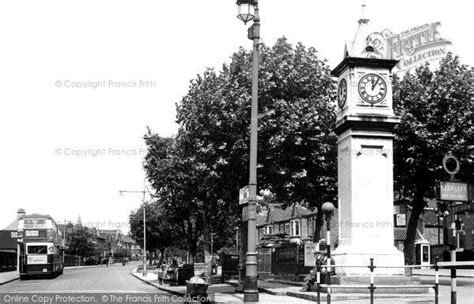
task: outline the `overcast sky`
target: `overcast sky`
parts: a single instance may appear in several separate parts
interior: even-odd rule
[[[117,227],[126,231],[129,213],[141,204],[140,194],[117,195],[119,190],[142,190],[143,186],[142,160],[145,152],[142,138],[148,126],[163,136],[169,136],[176,132],[175,105],[186,93],[190,80],[207,67],[219,69],[239,47],[251,48],[251,41],[247,39],[246,26],[236,18],[236,0],[137,0],[25,1],[0,1],[0,140],[0,230],[14,219],[18,208],[25,208],[28,213],[49,213],[59,222],[66,220],[76,221],[80,214],[83,223],[106,229]],[[272,45],[278,37],[286,36],[291,43],[301,42],[307,46],[314,46],[331,67],[335,67],[342,58],[345,41],[353,39],[360,14],[361,1],[356,0],[259,0],[263,42]],[[429,22],[441,21],[441,37],[452,41],[452,51],[461,57],[463,63],[474,65],[474,55],[471,31],[474,27],[472,1],[464,0],[443,1],[439,0],[367,0],[367,13],[374,30],[390,29],[396,33]],[[124,84],[137,87],[123,88]]]

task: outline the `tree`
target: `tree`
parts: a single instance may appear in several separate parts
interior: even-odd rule
[[[407,264],[412,264],[414,255],[414,245],[419,217],[423,213],[427,198],[435,197],[434,187],[438,181],[447,179],[447,175],[442,168],[442,160],[445,154],[451,153],[459,158],[461,163],[461,171],[457,178],[463,180],[472,181],[474,172],[474,139],[473,112],[474,106],[471,95],[469,83],[473,79],[468,67],[460,64],[458,57],[449,54],[441,61],[438,71],[431,71],[428,64],[419,68],[412,74],[408,74],[401,80],[395,77],[393,85],[393,93],[394,109],[397,115],[401,117],[401,123],[395,128],[394,155],[394,161],[395,189],[402,198],[410,202],[412,210],[407,227],[407,233],[404,248],[405,259]]]
[[[84,257],[89,257],[94,256],[98,254],[97,249],[94,242],[94,235],[86,228],[81,228],[73,231],[68,237],[68,241],[66,247],[65,253],[69,255],[76,255]]]
[[[128,251],[125,249],[120,248],[115,251],[114,250],[113,257],[115,260],[120,260],[120,259],[128,257]]]
[[[177,136],[170,140],[148,131],[144,139],[149,149],[144,163],[148,178],[169,221],[175,225],[182,239],[186,239],[191,252],[195,253],[198,241],[208,253],[211,233],[215,233],[222,246],[231,244],[235,225],[240,222],[243,232],[245,225],[241,221],[241,209],[237,203],[239,190],[248,183],[249,134],[251,90],[251,54],[241,48],[232,56],[230,64],[224,64],[220,73],[208,69],[191,81],[188,92],[177,105],[177,121],[180,126]],[[273,47],[262,45],[259,84],[259,149],[258,169],[259,187],[270,191],[283,203],[302,202],[310,207],[319,206],[326,200],[335,201],[336,151],[336,137],[332,130],[335,119],[333,101],[335,97],[335,84],[327,64],[319,59],[314,48],[306,48],[300,43],[294,47],[281,37]],[[318,228],[323,224],[320,217]]]
[[[299,42],[295,48],[284,38],[280,38],[272,48],[262,45],[259,79],[259,104],[258,181],[260,189],[267,189],[276,195],[278,200],[286,203],[301,202],[311,207],[320,207],[325,200],[335,201],[336,187],[336,137],[332,129],[335,119],[333,100],[335,99],[335,85],[328,66],[318,58],[314,48],[306,48]],[[192,81],[188,93],[177,106],[177,121],[182,127],[179,135],[186,151],[208,167],[210,185],[213,189],[212,193],[225,202],[238,215],[235,202],[240,188],[248,183],[248,164],[251,87],[251,54],[241,49],[232,56],[231,64],[223,66],[222,72],[218,74],[212,70],[207,70]],[[322,226],[322,217],[318,225]]]
[[[214,204],[220,204],[220,200],[212,199],[213,197],[205,187],[209,172],[203,164],[196,161],[194,157],[184,154],[182,142],[178,147],[178,139],[167,139],[148,132],[145,138],[148,149],[145,165],[148,179],[156,193],[157,205],[161,210],[161,217],[166,219],[167,226],[172,228],[176,236],[173,240],[176,246],[180,245],[190,251],[192,258],[196,254],[198,244],[204,236],[209,237],[211,232],[218,233],[218,240],[225,240],[226,233],[232,226],[231,219],[224,208],[219,208]],[[208,226],[212,223],[212,227]],[[214,219],[211,214],[214,214]]]
[[[161,210],[160,205],[156,202],[152,202],[146,206],[146,229],[147,238],[146,249],[152,251],[156,249],[163,253],[168,246],[171,246],[176,243],[176,234],[167,218]],[[143,244],[143,205],[136,211],[131,213],[129,217],[130,231],[132,238],[139,244]]]

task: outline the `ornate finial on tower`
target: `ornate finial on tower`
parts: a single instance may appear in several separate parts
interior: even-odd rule
[[[350,49],[349,54],[348,52],[349,57],[353,57],[366,58],[368,53],[370,54],[372,50],[366,50],[367,44],[367,36],[369,35],[368,26],[369,20],[366,16],[366,4],[365,0],[362,0],[362,10],[361,17],[358,22],[359,25],[355,36]]]
[[[359,24],[363,23],[367,24],[369,21],[369,19],[367,19],[366,14],[366,0],[362,0],[362,4],[361,17],[358,22]]]

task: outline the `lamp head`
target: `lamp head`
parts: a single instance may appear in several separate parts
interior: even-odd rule
[[[238,10],[237,18],[243,21],[245,24],[255,18],[255,14],[256,0],[237,0]]]
[[[334,212],[335,208],[333,204],[334,203],[329,202],[325,202],[322,206],[322,208],[321,208],[323,213],[329,215],[330,215]]]

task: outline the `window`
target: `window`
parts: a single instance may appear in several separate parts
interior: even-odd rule
[[[47,224],[45,219],[24,219],[24,229],[43,229],[47,228]]]
[[[286,234],[290,234],[290,225],[291,224],[287,223],[285,225],[285,232]]]
[[[27,254],[47,254],[47,246],[41,245],[43,246],[28,246]]]
[[[294,220],[290,222],[291,232],[291,236],[300,236],[300,230],[301,232],[300,224],[301,226],[300,220]]]
[[[294,220],[290,222],[291,226],[291,236],[300,236],[300,220]]]
[[[273,225],[268,225],[267,228],[267,233],[268,235],[272,235],[273,233]]]

